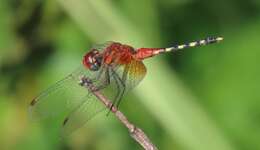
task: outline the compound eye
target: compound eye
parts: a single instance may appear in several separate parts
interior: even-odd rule
[[[98,71],[101,66],[101,64],[102,58],[97,56],[94,56],[90,58],[91,60],[90,61],[91,65],[90,66],[90,70],[94,71]]]
[[[99,70],[100,66],[101,66],[102,56],[99,52],[98,50],[94,49],[93,49],[85,55],[83,59],[83,65],[88,69],[92,71],[96,71]]]

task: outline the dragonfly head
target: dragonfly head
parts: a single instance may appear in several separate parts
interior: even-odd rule
[[[100,54],[98,50],[94,49],[93,49],[85,55],[83,59],[83,65],[92,71],[98,71],[101,65],[102,60],[102,56]]]

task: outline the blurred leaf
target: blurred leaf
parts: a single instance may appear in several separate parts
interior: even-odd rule
[[[14,17],[13,14],[12,14],[8,4],[7,1],[1,1],[0,8],[0,34],[0,68],[3,64],[10,64],[15,63],[22,59],[23,59],[24,54],[23,47],[24,46],[22,42],[23,41],[18,40],[16,37],[14,29],[14,21],[11,19]]]
[[[260,54],[258,45],[259,27],[260,23],[259,20],[250,24],[243,26],[232,35],[228,34],[225,35],[226,39],[221,45],[221,51],[218,53],[216,61],[207,64],[203,64],[201,72],[204,72],[204,80],[198,80],[200,86],[205,92],[200,93],[207,103],[206,107],[212,112],[226,129],[233,137],[238,145],[242,145],[247,149],[255,149],[256,147],[260,148],[258,140],[260,137],[259,117],[260,113],[259,109],[260,105],[259,101],[260,97],[259,94],[260,82],[259,78],[260,72],[258,68]],[[215,62],[214,66],[211,65]],[[211,71],[205,71],[211,69]]]

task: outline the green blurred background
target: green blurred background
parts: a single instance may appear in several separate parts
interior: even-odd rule
[[[259,67],[260,59],[260,0],[220,0],[216,1],[200,0],[61,0],[1,0],[0,5],[0,149],[15,150],[43,149],[54,149],[125,150],[141,149],[141,147],[131,139],[126,130],[113,115],[107,116],[99,115],[85,126],[63,140],[58,138],[49,125],[35,124],[30,121],[28,115],[28,106],[32,98],[49,86],[74,70],[81,62],[82,57],[93,44],[108,41],[117,41],[129,44],[135,47],[163,47],[203,38],[207,36],[222,36],[226,39],[221,43],[198,48],[188,49],[174,53],[164,54],[145,61],[148,72],[146,77],[137,88],[124,98],[120,108],[129,118],[135,124],[144,130],[158,148],[164,150],[260,150],[260,71]]]

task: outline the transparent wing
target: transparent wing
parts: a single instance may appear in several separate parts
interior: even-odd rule
[[[106,109],[106,106],[94,95],[90,92],[84,99],[88,99],[87,101],[83,101],[83,102],[80,106],[75,109],[65,118],[63,122],[62,135],[67,135],[71,133],[75,130],[82,126],[95,116],[98,113]],[[112,73],[107,67],[103,66],[104,67],[100,73],[99,76],[98,81],[100,82],[96,83],[96,81],[94,84],[104,96],[113,102],[117,97],[120,91],[119,87],[114,79],[112,75]]]
[[[86,99],[82,98],[87,96],[89,92],[89,91],[83,87],[79,85],[80,77],[83,75],[90,77],[95,76],[95,75],[86,69],[82,68],[84,67],[79,67],[78,69],[60,81],[59,81],[55,84],[43,92],[31,102],[30,107],[30,114],[33,120],[41,120],[47,118],[61,118],[65,116],[82,103],[88,99]]]
[[[63,122],[63,126],[61,132],[62,132],[62,136],[65,136],[70,134],[74,131],[82,126],[88,121],[101,111],[105,110],[105,105],[92,94],[90,94],[84,98],[89,100],[83,102],[80,106],[73,111],[65,118]]]
[[[141,61],[133,60],[132,62],[126,65],[117,66],[117,68],[113,68],[118,78],[115,78],[114,73],[104,65],[101,70],[96,72],[92,72],[87,70],[82,67],[79,68],[71,74],[66,77],[62,80],[58,82],[48,89],[41,94],[32,101],[30,107],[30,111],[31,115],[34,120],[41,120],[47,118],[52,118],[59,122],[63,126],[62,131],[63,135],[69,134],[86,123],[86,122],[92,118],[99,112],[105,110],[105,106],[86,88],[79,85],[80,77],[84,76],[88,77],[94,81],[93,85],[99,88],[100,92],[113,102],[116,104],[119,103],[124,93],[120,94],[120,90],[122,92],[122,88],[129,90],[135,87],[144,77],[146,73],[146,69],[144,65]],[[122,87],[122,85],[118,85],[118,79],[124,83],[125,87]],[[98,79],[95,77],[99,77]]]
[[[135,87],[142,81],[146,74],[146,68],[142,61],[140,61],[133,59],[129,64],[123,65],[119,67],[116,71],[120,77],[121,79],[124,83],[126,88],[126,92],[134,88]]]
[[[36,120],[55,119],[55,122],[62,126],[62,134],[67,135],[85,124],[89,120],[95,116],[99,112],[100,112],[106,108],[86,87],[82,87],[79,83],[81,77],[84,76],[92,79],[94,86],[98,88],[104,95],[112,101],[116,96],[118,92],[118,89],[111,77],[111,74],[106,67],[102,67],[98,72],[92,72],[80,67],[75,71],[43,92],[31,102],[30,109],[30,114],[33,119]]]
[[[112,74],[113,78],[110,79],[115,83],[115,84],[118,90],[117,94],[115,97],[113,102],[114,106],[119,107],[119,105],[122,99],[123,95],[124,95],[130,90],[137,86],[142,80],[146,74],[146,68],[142,62],[137,60],[132,60],[131,62],[125,65],[116,66],[118,67],[115,70],[115,74]],[[115,87],[114,89],[116,89]]]
[[[128,65],[129,68],[125,82],[125,84],[128,90],[130,90],[137,86],[143,79],[145,77],[146,73],[146,68],[142,61],[134,60],[133,59],[129,65],[128,63],[129,67]]]

